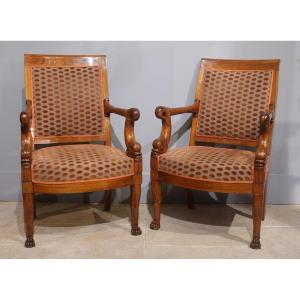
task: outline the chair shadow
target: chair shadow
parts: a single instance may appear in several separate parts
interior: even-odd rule
[[[241,216],[248,219],[252,219],[251,207],[247,208],[251,212],[246,212],[235,208],[226,203],[227,194],[216,194],[213,198],[210,193],[203,191],[197,191],[197,198],[194,196],[195,209],[189,209],[187,205],[186,190],[183,188],[167,185],[163,183],[162,186],[162,192],[163,196],[162,200],[161,211],[162,218],[165,216],[181,221],[185,221],[191,224],[196,224],[208,226],[218,227],[217,231],[214,231],[214,234],[229,239],[248,244],[250,240],[245,240],[237,236],[230,233],[229,230],[232,225],[233,221],[236,216]],[[177,231],[185,234],[195,234],[195,232],[192,233],[190,226],[175,229],[168,227],[167,229],[163,229],[163,222],[161,225],[163,230],[173,232]],[[147,206],[149,213],[153,216],[153,206],[149,201]],[[212,234],[210,230],[206,232],[204,228],[199,234]],[[186,205],[184,205],[182,199],[186,199]],[[252,228],[247,228],[248,232]],[[198,198],[200,194],[202,198]],[[150,194],[147,195],[150,199]],[[179,198],[180,200],[173,200]]]
[[[112,205],[111,210],[109,211],[104,211],[104,205],[103,201],[97,202],[88,202],[81,193],[77,195],[80,196],[81,200],[73,201],[62,201],[59,199],[59,195],[50,195],[40,194],[35,196],[36,206],[36,216],[34,222],[36,228],[73,228],[82,227],[100,224],[108,224],[114,222],[113,227],[124,230],[124,227],[116,222],[125,218],[128,222],[128,230],[130,230],[130,205]],[[18,228],[21,236],[25,236],[24,231],[23,211],[22,202],[18,202],[16,209],[16,213]],[[128,202],[128,199],[124,199],[121,203]],[[43,235],[43,231],[39,233]]]

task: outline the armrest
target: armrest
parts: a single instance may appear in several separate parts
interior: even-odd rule
[[[107,115],[108,117],[110,113],[112,113],[125,117],[124,136],[125,142],[127,149],[126,148],[127,155],[134,158],[134,157],[141,156],[141,145],[136,141],[134,131],[134,122],[138,120],[140,116],[140,112],[137,108],[133,108],[125,109],[117,107],[110,105],[109,100],[110,99],[105,99],[104,102],[104,107],[106,117]]]
[[[153,153],[160,154],[165,153],[167,150],[171,135],[171,116],[180,114],[187,113],[197,114],[199,106],[199,102],[196,102],[192,105],[183,107],[171,108],[160,106],[159,106],[155,109],[155,113],[156,117],[162,120],[162,127],[160,137],[154,140],[152,146],[153,144]]]
[[[31,160],[33,147],[33,143],[31,131],[31,126],[32,118],[30,101],[28,99],[26,102],[27,106],[26,111],[21,112],[20,116],[21,130],[21,165],[24,166],[30,166],[31,164]]]
[[[255,155],[255,167],[256,169],[260,169],[264,168],[265,162],[268,156],[270,151],[271,137],[272,132],[271,132],[273,120],[274,120],[274,111],[272,108],[271,110],[265,113],[261,114],[260,119],[260,133],[259,137],[258,144]]]

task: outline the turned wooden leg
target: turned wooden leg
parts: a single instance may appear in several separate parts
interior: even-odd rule
[[[186,189],[187,197],[188,208],[190,209],[194,209],[194,200],[192,190],[188,189]]]
[[[33,240],[34,226],[33,222],[34,216],[34,201],[33,194],[29,193],[23,193],[23,200],[24,216],[25,228],[26,238],[25,247],[30,248],[34,247],[35,245],[34,238]]]
[[[142,232],[138,224],[139,205],[141,192],[141,184],[136,184],[131,186],[131,234],[134,235],[140,235]]]
[[[104,211],[110,211],[111,207],[112,199],[112,191],[110,190],[106,190],[104,196]]]
[[[259,249],[261,248],[260,239],[261,223],[262,219],[263,205],[263,192],[262,192],[258,194],[254,194],[253,201],[253,237],[252,241],[250,245],[250,248],[255,249]]]
[[[161,203],[162,197],[161,186],[160,182],[156,180],[152,180],[151,183],[153,199],[154,211],[154,216],[153,220],[150,225],[150,228],[154,230],[156,230],[160,229],[160,217]]]

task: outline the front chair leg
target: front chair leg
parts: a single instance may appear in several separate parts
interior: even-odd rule
[[[265,185],[263,194],[262,207],[262,218],[263,222],[265,219],[266,209],[266,205],[267,189],[267,184],[268,180]]]
[[[261,225],[263,209],[263,193],[259,193],[261,194],[254,194],[253,205],[253,236],[252,241],[250,245],[250,248],[255,249],[259,249],[261,248],[260,237]]]
[[[33,198],[34,212],[34,220],[36,217],[36,202],[37,202],[33,194]]]
[[[106,190],[104,194],[104,211],[110,211],[111,207],[112,199],[112,191],[110,190]]]
[[[139,206],[141,191],[141,184],[136,184],[131,186],[131,234],[134,235],[141,235],[142,231],[138,225],[138,223]]]
[[[153,220],[150,225],[150,228],[154,230],[156,230],[160,229],[160,219],[161,201],[162,197],[161,186],[160,182],[156,180],[152,180],[151,183],[153,199],[154,209],[154,216]]]
[[[29,193],[23,193],[23,202],[24,214],[25,228],[26,238],[25,247],[27,248],[31,248],[35,246],[35,243],[33,238],[34,226],[33,222],[34,216],[34,199],[33,194]]]

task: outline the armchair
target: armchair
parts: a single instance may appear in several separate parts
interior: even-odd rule
[[[139,118],[140,114],[137,108],[124,109],[111,106],[108,99],[106,55],[85,56],[81,55],[41,55],[25,54],[25,63],[26,110],[20,114],[21,130],[21,160],[22,188],[26,237],[25,247],[35,247],[34,239],[35,193],[86,193],[102,190],[106,190],[105,209],[109,210],[111,202],[111,190],[119,187],[130,186],[131,190],[131,234],[140,236],[141,230],[138,224],[138,213],[141,189],[142,175],[142,166],[141,145],[136,142],[134,134],[134,124]],[[124,135],[126,146],[126,153],[111,146],[110,123],[110,113],[125,117]],[[38,150],[35,145],[50,145]]]
[[[261,222],[265,216],[266,183],[268,176],[271,143],[276,101],[279,66],[279,60],[230,60],[202,59],[195,101],[191,106],[175,108],[157,107],[155,111],[156,117],[162,120],[162,130],[159,138],[154,140],[151,156],[151,183],[154,205],[154,214],[150,228],[157,231],[160,227],[160,211],[162,198],[161,187],[161,182],[167,183],[186,188],[189,207],[193,207],[193,201],[190,189],[195,189],[226,193],[244,193],[253,195],[253,236],[250,247],[254,249],[260,249],[260,234]],[[189,146],[168,150],[168,145],[171,133],[171,116],[184,113],[192,113],[192,123]],[[237,145],[253,147],[255,151],[235,149]],[[203,142],[206,146],[200,146],[199,142]],[[230,148],[222,146],[215,145],[229,145]]]

